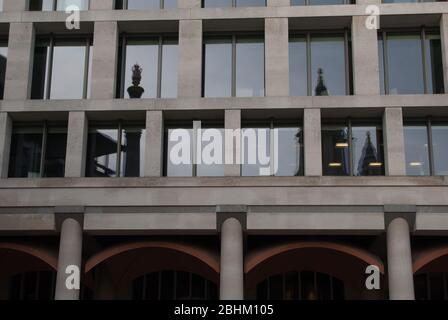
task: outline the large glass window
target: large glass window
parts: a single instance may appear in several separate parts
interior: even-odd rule
[[[441,46],[440,36],[438,32],[423,29],[419,32],[393,32],[383,31],[379,36],[379,51],[381,94],[414,94],[433,93],[435,94],[444,92],[443,72]]]
[[[1,40],[0,41],[0,99],[3,99],[4,93],[5,80],[6,72],[6,68],[8,52],[8,45],[7,41]]]
[[[117,97],[122,98],[173,98],[177,97],[177,77],[178,55],[178,43],[177,38],[171,37],[131,37],[123,34],[120,53],[119,64],[119,78],[117,92]],[[136,75],[136,65],[140,70]]]
[[[383,144],[381,127],[378,125],[365,124],[359,121],[353,121],[349,119],[344,123],[325,123],[322,127],[322,141],[323,175],[348,175],[357,176],[384,175]]]
[[[350,40],[347,32],[336,34],[313,34],[291,35],[289,43],[290,89],[291,95],[296,96],[313,95],[317,96],[330,95],[347,95],[351,94],[351,77]]]
[[[291,5],[295,6],[298,5],[329,5],[348,4],[353,4],[356,2],[353,0],[291,0]]]
[[[448,122],[435,122],[429,118],[424,121],[409,120],[405,121],[404,126],[405,151],[406,155],[406,174],[419,176],[430,175],[448,175]]]
[[[442,2],[447,0],[383,0],[383,3],[409,3],[426,2]]]
[[[92,57],[91,42],[91,38],[61,39],[51,37],[47,38],[40,38],[36,41],[34,58],[31,99],[79,99],[88,98],[90,94],[91,62]]]
[[[217,7],[242,7],[261,6],[266,6],[266,0],[202,0],[202,7],[206,8]]]
[[[118,9],[139,10],[152,9],[177,8],[177,0],[117,0],[115,3],[115,8]]]
[[[77,6],[81,10],[89,10],[89,0],[30,0],[30,6],[29,4],[30,11],[64,11],[70,6]]]
[[[288,121],[276,121],[272,120],[265,122],[250,122],[246,121],[242,126],[241,138],[242,158],[242,176],[258,176],[262,175],[285,176],[299,176],[303,175],[304,166],[303,155],[303,135],[301,127],[296,123]]]
[[[204,97],[227,97],[232,96],[243,97],[264,96],[265,85],[264,68],[264,41],[262,37],[235,36],[206,37],[204,41],[204,78],[203,93]]]
[[[145,128],[142,124],[136,123],[119,122],[112,124],[95,124],[89,127],[88,144],[86,163],[86,177],[138,177],[143,176],[143,172],[145,147]]]
[[[38,125],[32,126],[19,124],[14,125],[12,135],[9,168],[9,177],[14,178],[54,177],[63,177],[65,170],[65,163],[67,136],[67,131],[66,126],[63,126],[44,123],[43,125]]]
[[[191,121],[189,122],[167,122],[165,125],[165,161],[164,176],[224,176],[224,159],[225,137],[223,123],[219,121]]]

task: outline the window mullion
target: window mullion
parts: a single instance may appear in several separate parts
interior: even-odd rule
[[[384,31],[383,30],[382,36],[383,50],[382,55],[383,53],[383,59],[384,81],[384,90],[385,94],[389,94],[389,77],[387,49],[387,33]]]
[[[424,88],[424,92],[425,94],[428,93],[428,87],[427,70],[426,59],[425,44],[426,40],[425,29],[424,26],[421,31],[421,44],[422,60],[423,80]]]
[[[161,94],[162,90],[161,85],[162,87],[162,73],[163,53],[163,41],[162,37],[159,37],[158,50],[158,57],[157,76],[157,98],[161,98]]]
[[[274,125],[274,120],[271,120],[270,123],[270,129],[269,133],[270,145],[269,143],[270,149],[270,174],[271,176],[275,176],[275,170],[276,160],[275,153],[276,141],[274,133],[275,128]]]
[[[84,73],[83,82],[84,80],[83,87],[83,99],[86,99],[87,97],[88,88],[89,82],[88,84],[89,78],[89,70],[90,64],[89,66],[90,54],[90,39],[86,37],[85,59],[84,64]]]
[[[232,37],[232,78],[231,91],[231,95],[232,97],[236,97],[236,37],[234,34]]]
[[[349,150],[349,168],[350,176],[354,176],[354,173],[353,158],[354,160],[353,153],[352,128],[352,122],[350,118],[348,120],[348,132]]]
[[[45,85],[45,90],[46,90],[44,99],[50,99],[51,95],[51,89],[52,75],[53,65],[54,45],[54,38],[52,35],[50,39],[50,44],[48,56],[47,61],[48,61],[47,68],[47,81]]]
[[[312,96],[312,79],[311,56],[311,37],[310,33],[307,33],[306,36],[306,51],[307,71],[307,94],[308,96]]]
[[[40,162],[39,177],[44,177],[44,169],[46,154],[47,137],[48,131],[47,123],[45,121],[43,125],[42,136],[42,142],[41,157]]]
[[[194,121],[193,122],[193,132],[192,136],[193,140],[192,147],[192,156],[193,172],[192,174],[195,178],[197,175],[197,165],[200,164],[202,159],[198,156],[198,152],[200,157],[201,143],[200,145],[201,137],[197,134],[200,132],[201,128],[201,121],[197,120]]]
[[[345,83],[346,91],[345,89],[346,95],[350,95],[350,75],[349,56],[349,48],[348,43],[349,39],[348,35],[348,31],[347,28],[344,32],[344,52],[345,72]]]
[[[427,150],[429,154],[429,158],[430,176],[435,175],[435,168],[433,150],[433,144],[432,139],[433,141],[432,134],[432,122],[430,116],[429,118],[428,116],[426,125],[427,127],[427,133],[428,139],[427,144],[428,142],[428,148]]]
[[[116,177],[121,177],[121,156],[122,138],[122,123],[123,122],[119,121],[118,129],[117,142],[117,152],[116,171]]]

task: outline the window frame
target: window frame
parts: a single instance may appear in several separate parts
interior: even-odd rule
[[[237,6],[237,4],[238,0],[231,0],[231,2],[232,2],[230,6],[218,7],[206,7],[205,4],[205,2],[208,0],[201,0],[201,8],[240,8],[255,7],[267,7],[267,0],[264,0],[264,6]],[[122,0],[124,1],[126,0]]]
[[[137,10],[135,9],[128,9],[128,0],[122,0],[122,8],[114,8],[117,10]],[[159,0],[159,8],[157,9],[165,9],[165,0]],[[143,10],[155,10],[158,8],[147,8]],[[172,9],[170,8],[169,8],[167,9]]]
[[[50,10],[41,10],[43,9],[37,10],[31,10],[32,5],[31,2],[33,0],[30,0],[28,4],[28,10],[31,11],[35,11],[39,12],[39,11],[43,12],[47,12],[60,11],[62,12],[66,10],[58,10],[57,8],[58,0],[52,0],[52,9]],[[87,7],[86,9],[82,9],[81,11],[85,11],[90,10],[90,0],[87,0]]]
[[[343,5],[356,4],[356,1],[354,0],[343,0],[343,3],[333,4],[321,4],[324,5]],[[295,5],[293,4],[293,0],[290,0],[290,6],[294,6],[292,7],[299,6],[315,6],[312,4],[310,4],[310,0],[304,0],[305,2],[305,4],[303,5]]]

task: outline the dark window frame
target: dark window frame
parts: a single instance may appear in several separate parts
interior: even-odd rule
[[[52,10],[48,10],[48,12],[57,11],[64,11],[62,10],[58,10],[57,8],[57,4],[58,0],[51,0],[53,1],[52,6]],[[29,6],[28,10],[31,11],[42,11],[42,7],[41,9],[33,9],[33,3],[32,5],[33,0],[30,0],[28,6]],[[88,8],[80,10],[83,11],[90,10],[90,0],[87,0],[87,7]],[[37,4],[36,5],[37,7]]]
[[[135,9],[128,9],[128,0],[121,0],[121,5],[117,1],[115,5],[115,10],[137,10]],[[159,0],[159,8],[157,9],[166,9],[165,6],[165,0]],[[144,10],[155,10],[158,8],[148,8]],[[167,8],[167,9],[171,9],[172,8]]]

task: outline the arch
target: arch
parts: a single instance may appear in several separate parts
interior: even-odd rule
[[[352,256],[370,265],[377,265],[379,268],[381,273],[384,274],[384,265],[381,260],[377,257],[362,249],[340,243],[326,242],[292,242],[284,244],[270,247],[250,255],[246,261],[245,266],[245,272],[248,273],[265,261],[273,257],[289,251],[312,248],[333,250],[339,252]]]
[[[448,245],[444,245],[444,246],[437,247],[432,249],[426,250],[419,254],[416,258],[413,263],[413,272],[416,273],[424,267],[434,261],[446,255],[448,255]]]
[[[57,260],[58,262],[57,254],[47,249],[31,246],[26,244],[14,243],[4,242],[0,242],[0,249],[6,249],[21,252],[35,257],[49,265],[52,269],[57,270]]]
[[[88,259],[85,266],[85,273],[87,273],[102,262],[108,259],[128,251],[147,248],[155,248],[172,250],[186,254],[196,258],[205,264],[215,272],[219,274],[219,262],[218,258],[214,256],[204,249],[193,246],[173,242],[157,241],[142,241],[138,242],[134,242],[117,245],[106,249]]]

